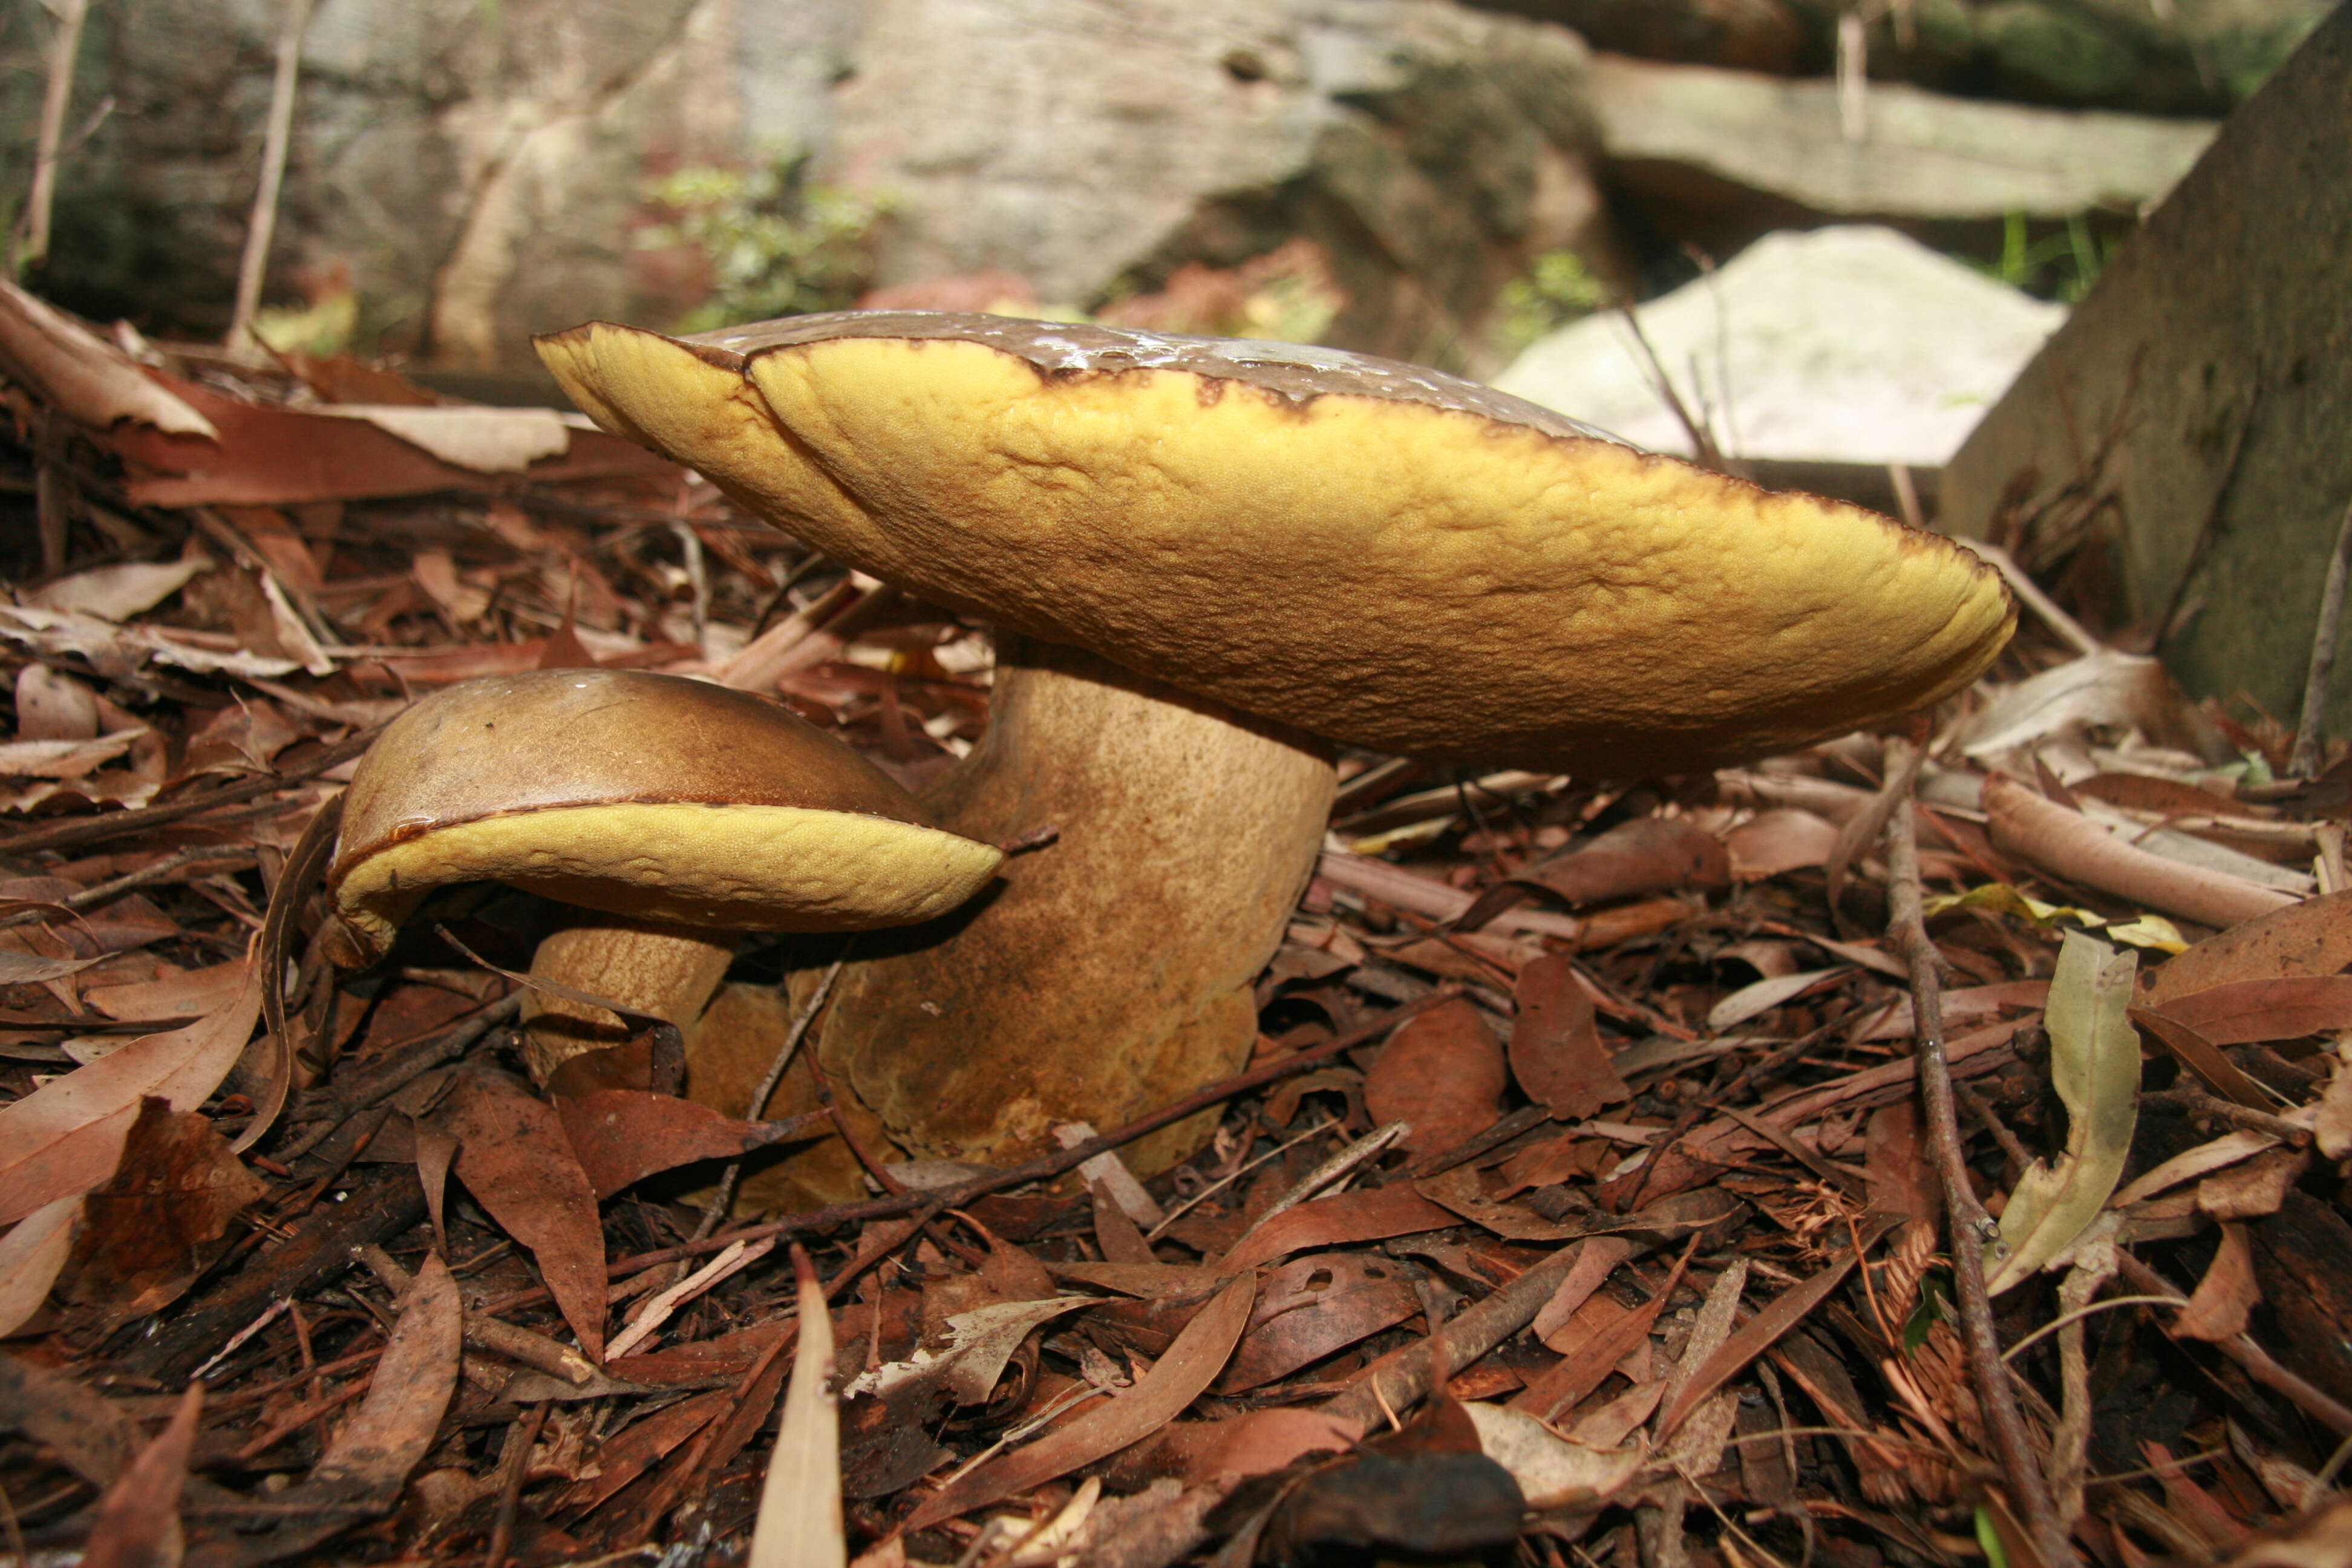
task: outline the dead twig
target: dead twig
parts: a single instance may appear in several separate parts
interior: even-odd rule
[[[256,346],[251,325],[259,305],[289,151],[301,47],[314,0],[285,0],[285,12],[277,46],[271,99],[267,118],[258,184],[240,262],[232,320],[226,341],[229,347],[240,351]]]
[[[1937,953],[1925,926],[1922,887],[1914,820],[1907,799],[1890,819],[1886,838],[1891,942],[1908,963],[1915,1011],[1917,1073],[1928,1141],[1945,1199],[1961,1328],[1978,1401],[1999,1458],[2011,1501],[2046,1563],[2057,1568],[2078,1562],[2059,1522],[2038,1456],[2034,1453],[2012,1391],[1993,1322],[1983,1268],[1983,1246],[1994,1232],[1991,1219],[1973,1194],[1960,1141],[1949,1065],[1946,1057]],[[1888,740],[1890,774],[1907,770],[1913,747],[1907,740]]]
[[[64,138],[64,122],[70,101],[73,79],[88,10],[88,0],[44,0],[55,24],[47,52],[47,78],[37,133],[32,178],[10,258],[10,277],[16,278],[46,258],[50,237],[58,165]]]

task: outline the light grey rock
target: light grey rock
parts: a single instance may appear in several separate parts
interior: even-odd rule
[[[596,315],[666,325],[691,304],[693,281],[634,247],[652,176],[680,165],[813,155],[814,175],[892,203],[873,240],[879,283],[1001,268],[1027,276],[1041,300],[1085,305],[1192,259],[1230,266],[1303,234],[1323,244],[1351,301],[1333,334],[1351,345],[1485,370],[1484,319],[1501,286],[1543,249],[1601,245],[1601,211],[1581,100],[1586,50],[1566,29],[1431,0],[320,0],[309,35],[271,293],[284,299],[293,279],[348,274],[384,345],[448,367],[529,365],[528,335]],[[83,109],[111,94],[118,110],[64,167],[56,259],[38,282],[76,308],[202,333],[224,327],[268,99],[276,7],[258,0],[116,0],[95,8],[77,90]],[[0,81],[0,122],[30,128],[41,82],[22,34]]]
[[[1864,98],[1864,136],[1847,136],[1834,82],[1599,56],[1591,71],[1591,101],[1608,156],[1621,163],[1682,172],[1786,201],[1811,214],[1846,217],[1949,218],[2066,216],[2099,208],[2131,211],[2162,197],[2211,142],[2213,124],[2099,111],[2048,110],[1948,97],[1902,84],[1870,83]]]
[[[1689,409],[1710,411],[1717,439],[1734,457],[1785,462],[1941,465],[2064,317],[2064,308],[2032,299],[1885,227],[1848,226],[1767,236],[1707,277],[1636,309],[1642,331]],[[1499,388],[1602,426],[1653,450],[1689,455],[1690,440],[1654,389],[1654,376],[1624,320],[1613,311],[1589,317],[1533,343],[1495,382]]]

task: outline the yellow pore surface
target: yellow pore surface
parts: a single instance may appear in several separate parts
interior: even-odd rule
[[[1094,651],[1199,694],[1335,739],[1392,752],[1622,773],[1763,754],[1931,702],[1974,679],[2008,637],[2014,612],[1997,575],[1952,542],[1842,503],[1767,492],[1679,461],[1418,403],[1336,392],[1293,403],[1241,382],[1163,368],[1056,375],[982,342],[848,337],[759,351],[742,370],[658,335],[602,325],[545,343],[550,364],[593,416],[701,470],[824,552],[941,603]]]
[[[862,931],[928,921],[963,903],[991,879],[1003,857],[997,848],[940,830],[861,814],[762,805],[616,803],[518,812],[441,826],[379,849],[350,868],[337,889],[339,912],[363,937],[381,948],[426,890],[464,880],[499,880],[582,906],[637,917],[724,929],[790,931]]]

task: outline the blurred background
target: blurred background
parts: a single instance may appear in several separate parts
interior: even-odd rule
[[[2064,302],[2326,10],[2326,0],[297,0],[302,43],[263,334],[314,350],[392,354],[437,372],[530,373],[528,336],[595,315],[667,328],[883,300],[1095,313],[1140,325],[1313,339],[1492,377],[1541,332],[1619,295],[1664,295],[1774,230],[1881,223],[2042,300]],[[65,118],[49,254],[25,280],[61,305],[153,333],[217,338],[227,326],[289,5],[265,0],[89,0]],[[7,9],[1,189],[26,189],[53,41],[82,0]]]

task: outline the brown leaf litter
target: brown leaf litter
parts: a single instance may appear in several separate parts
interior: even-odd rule
[[[583,665],[713,674],[794,708],[918,786],[971,747],[986,715],[985,633],[814,557],[689,474],[551,414],[445,403],[376,368],[299,360],[265,369],[105,338],[11,292],[0,303],[12,489],[0,646],[14,724],[0,744],[0,1440],[7,1551],[236,1568],[310,1557],[522,1565],[725,1554],[1004,1568],[1508,1551],[1526,1563],[1968,1563],[1996,1539],[2011,1562],[2340,1563],[2348,1505],[2335,1489],[2352,1421],[2351,965],[2340,761],[2316,783],[2284,780],[2281,727],[2184,700],[2150,661],[2030,633],[1934,732],[1845,740],[1712,776],[1624,782],[1499,773],[1461,784],[1415,763],[1350,755],[1320,868],[1258,993],[1259,1053],[1234,1084],[1010,1173],[877,1153],[871,1197],[814,1210],[779,1161],[814,1149],[856,1171],[805,1066],[784,1071],[775,1121],[737,1117],[833,949],[754,943],[685,1045],[647,1027],[548,1094],[517,1078],[515,971],[555,918],[549,904],[488,886],[445,893],[384,964],[337,972],[299,850],[373,731],[418,694],[474,675]],[[2032,1270],[1985,1307],[2013,1410],[1988,1404],[1913,1037],[1941,1015],[1973,1249],[2036,1218]],[[2073,1078],[2119,1041],[2133,1116],[2120,1168],[2074,1156]],[[2137,953],[2139,978],[2085,1037],[2062,942]],[[1207,1108],[1214,1137],[1192,1161],[1138,1184],[1119,1142]],[[1932,998],[1885,929],[1906,891],[1923,893]],[[2044,1480],[2037,1500],[2004,1456],[2012,1440]]]

